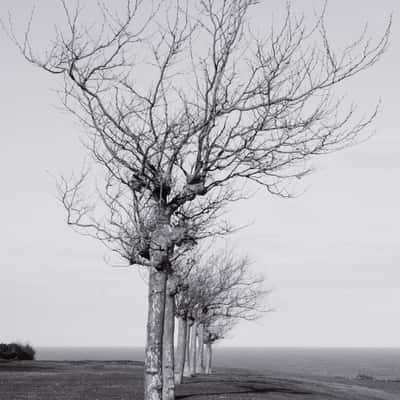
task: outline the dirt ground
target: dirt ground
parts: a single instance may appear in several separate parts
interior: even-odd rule
[[[0,400],[143,400],[143,364],[139,362],[111,361],[104,362],[96,361],[62,362],[39,361],[27,362],[4,362],[0,363]],[[280,400],[396,400],[400,400],[400,381],[359,380],[342,378],[292,378],[273,376],[267,376],[253,372],[237,369],[221,369],[211,376],[204,375],[185,380],[183,384],[177,387],[176,399],[199,400],[223,399],[244,400],[257,399]]]

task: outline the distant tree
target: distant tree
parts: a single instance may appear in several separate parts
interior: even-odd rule
[[[186,348],[190,346],[189,370],[191,375],[198,373],[204,373],[206,369],[204,350],[205,338],[208,342],[209,360],[211,356],[211,348],[212,342],[221,338],[239,319],[252,320],[260,317],[266,310],[263,301],[267,291],[264,287],[264,278],[251,272],[250,263],[248,257],[238,257],[230,250],[224,250],[198,260],[194,259],[189,272],[181,284],[181,288],[176,297],[176,312],[179,330],[178,334],[177,357],[175,368],[176,383],[181,383],[184,372]]]
[[[356,119],[354,106],[347,107],[332,91],[339,84],[375,64],[387,47],[389,28],[374,42],[364,33],[340,52],[333,49],[326,33],[323,14],[308,30],[304,19],[293,16],[289,6],[281,28],[271,28],[266,37],[257,37],[248,26],[247,17],[251,9],[257,10],[257,0],[202,0],[195,2],[184,0],[151,1],[128,0],[121,13],[113,13],[102,0],[97,2],[101,18],[93,24],[80,7],[71,8],[65,0],[60,0],[66,16],[66,26],[56,28],[52,46],[41,56],[36,54],[31,44],[31,22],[22,40],[16,40],[11,21],[8,32],[28,61],[61,78],[65,86],[61,93],[64,105],[82,124],[87,134],[87,147],[96,163],[107,172],[106,185],[99,190],[99,197],[121,211],[122,221],[119,214],[111,214],[111,225],[94,222],[93,212],[69,186],[64,189],[69,212],[69,223],[94,232],[95,236],[118,250],[135,250],[129,256],[130,263],[150,267],[145,377],[145,400],[161,399],[162,393],[162,344],[167,276],[173,273],[172,259],[178,245],[190,237],[190,224],[179,225],[176,220],[186,207],[197,207],[200,214],[229,186],[237,188],[247,181],[255,182],[271,193],[285,197],[290,196],[290,181],[303,177],[309,170],[307,162],[311,157],[341,149],[355,142],[359,134],[371,121],[376,113],[364,119]],[[145,225],[130,211],[132,202],[140,213],[148,213]],[[79,187],[85,181],[78,178]]]
[[[233,329],[238,320],[234,318],[224,317],[220,317],[210,321],[205,324],[204,333],[205,357],[205,374],[212,374],[213,356],[213,345],[218,341],[224,339],[229,332]]]
[[[163,335],[163,357],[162,361],[163,367],[163,399],[168,400],[173,400],[175,396],[176,369],[177,369],[175,357],[175,346],[174,342],[175,338],[175,318],[177,311],[176,305],[178,297],[182,299],[182,293],[186,292],[188,287],[187,280],[193,269],[198,261],[201,250],[199,246],[193,246],[190,248],[186,247],[179,257],[175,259],[174,266],[174,274],[169,276],[167,280],[167,287],[165,303],[164,328]],[[187,343],[182,343],[182,328],[186,329],[186,326],[182,327],[180,321],[179,330],[178,345],[179,353],[176,358],[180,360],[184,354],[185,350],[181,347]]]

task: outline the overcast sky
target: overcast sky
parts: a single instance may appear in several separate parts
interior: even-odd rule
[[[383,100],[382,111],[375,123],[376,135],[366,143],[314,162],[315,172],[304,181],[305,194],[296,199],[286,200],[272,197],[261,190],[251,199],[235,205],[230,216],[235,224],[254,222],[232,239],[239,249],[253,257],[255,270],[264,272],[273,291],[268,302],[275,310],[258,323],[240,325],[223,345],[233,346],[400,346],[400,183],[400,138],[398,130],[400,75],[400,26],[397,16],[400,6],[398,0],[331,0],[327,12],[328,28],[333,41],[339,45],[356,37],[368,20],[373,38],[381,33],[390,13],[394,12],[394,23],[390,48],[381,62],[346,85],[346,92],[364,111],[371,111],[379,98]],[[113,268],[103,259],[108,257],[107,250],[91,239],[79,236],[66,225],[64,211],[56,199],[53,175],[78,169],[84,154],[79,142],[80,129],[69,115],[57,109],[58,101],[52,89],[57,86],[56,79],[26,63],[1,31],[0,98],[1,131],[0,262],[0,341],[22,340],[41,345],[144,346],[147,290],[140,274],[134,268]],[[50,35],[52,26],[59,18],[59,5],[53,0],[37,0],[37,18],[35,24],[39,45]],[[13,10],[16,21],[26,21],[32,0],[1,0],[0,13],[4,17],[8,9]],[[268,23],[273,9],[279,19],[284,1],[264,0],[257,10],[257,18]],[[296,8],[312,16],[312,6],[319,6],[321,1],[295,0]]]

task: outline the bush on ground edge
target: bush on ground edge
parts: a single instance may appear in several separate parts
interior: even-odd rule
[[[35,354],[35,350],[28,344],[24,345],[17,343],[12,343],[8,344],[0,343],[0,359],[11,360],[34,360]]]

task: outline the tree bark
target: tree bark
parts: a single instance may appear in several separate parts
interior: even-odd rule
[[[144,400],[162,400],[163,376],[162,361],[163,353],[162,349],[163,345],[164,320],[167,282],[168,274],[172,272],[171,268],[170,257],[173,251],[173,245],[171,238],[172,228],[170,224],[170,215],[162,201],[158,201],[154,209],[154,214],[156,229],[152,232],[149,252],[153,266],[150,270],[149,283],[148,315],[147,328],[147,337],[145,359]]]
[[[197,325],[199,325],[195,322],[192,326],[191,328],[190,347],[190,376],[194,376],[196,372],[197,346],[196,340],[197,332]]]
[[[211,374],[212,372],[212,344],[211,342],[206,344],[206,362],[205,373],[207,374]]]
[[[197,352],[196,373],[203,373],[205,372],[204,359],[204,333],[203,324],[199,323],[197,327],[197,343],[198,347]]]
[[[167,285],[165,300],[164,328],[163,337],[163,356],[162,361],[163,383],[162,400],[175,400],[174,367],[174,333],[175,301],[173,293],[175,289],[173,281],[170,276],[167,281]]]
[[[145,400],[162,400],[162,348],[163,328],[165,304],[165,299],[167,276],[166,272],[157,270],[151,267],[149,277],[148,311],[147,330],[147,338],[145,354]]]
[[[186,343],[185,360],[183,374],[184,377],[192,377],[191,372],[190,365],[191,365],[190,361],[191,331],[191,324],[188,319],[185,320],[186,324]]]
[[[181,384],[183,379],[184,370],[185,364],[186,351],[187,341],[187,318],[178,317],[178,329],[177,348],[175,364],[175,384]]]

